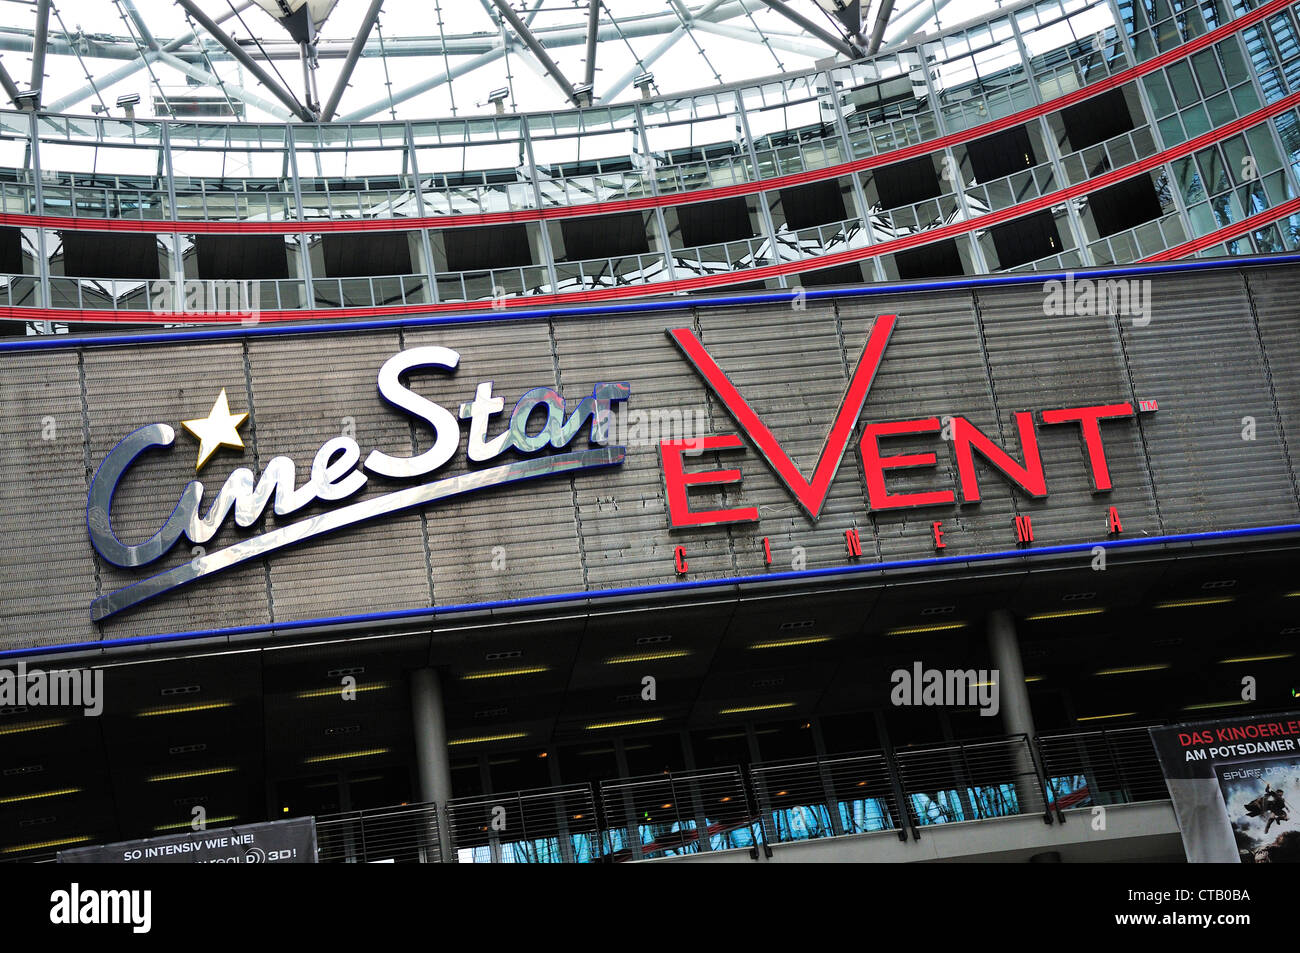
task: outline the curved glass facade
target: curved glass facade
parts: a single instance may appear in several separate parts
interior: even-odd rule
[[[1300,46],[1295,3],[1042,0],[1003,8],[984,20],[870,59],[757,84],[580,110],[446,120],[315,125],[146,121],[0,112],[0,299],[11,333],[57,330],[76,320],[124,326],[302,318],[321,308],[337,316],[608,300],[733,287],[787,288],[1282,251],[1300,246]]]

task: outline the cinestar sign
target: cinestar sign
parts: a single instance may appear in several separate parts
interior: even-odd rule
[[[434,431],[430,449],[414,456],[395,456],[376,448],[362,459],[360,445],[349,435],[324,441],[310,463],[308,480],[299,487],[296,462],[284,456],[273,457],[257,476],[247,467],[236,468],[204,509],[205,485],[191,480],[159,531],[143,543],[124,543],[112,531],[113,494],[125,473],[145,451],[173,446],[176,431],[165,423],[148,424],[131,433],[107,455],[90,484],[86,520],[92,546],[110,564],[135,570],[160,560],[183,538],[199,546],[212,540],[231,517],[239,528],[253,527],[270,507],[277,517],[287,517],[314,503],[327,504],[326,510],[252,536],[97,598],[90,607],[96,622],[176,588],[293,545],[360,523],[490,488],[621,464],[627,448],[610,444],[615,405],[631,395],[628,383],[600,383],[569,412],[565,399],[551,387],[532,388],[518,400],[503,431],[489,437],[492,421],[506,409],[488,381],[477,385],[474,399],[460,405],[458,416],[407,387],[401,376],[417,369],[456,370],[460,354],[444,347],[418,347],[399,352],[382,365],[377,380],[379,396]],[[859,440],[870,510],[950,504],[980,502],[976,455],[1029,496],[1042,499],[1048,493],[1036,426],[1077,426],[1095,492],[1109,491],[1111,480],[1102,438],[1102,423],[1135,416],[1132,402],[1016,413],[1020,460],[962,416],[950,417],[950,440],[959,478],[957,488],[898,494],[887,489],[886,475],[894,470],[937,466],[935,451],[885,455],[879,445],[881,438],[938,434],[945,424],[936,417],[864,424]],[[854,433],[898,318],[878,316],[831,425],[811,477],[806,477],[689,327],[666,332],[812,521],[817,520]],[[687,498],[690,488],[740,483],[739,469],[686,470],[686,454],[744,449],[740,433],[659,441],[670,526],[675,529],[758,521],[757,507],[693,510]],[[199,441],[197,473],[220,447],[243,448],[238,430],[248,413],[232,413],[223,389],[207,417],[182,422]],[[466,456],[472,464],[488,464],[510,451],[514,459],[397,489],[347,504],[375,476],[392,481],[413,481],[430,477],[452,460],[462,444],[460,420],[468,421]],[[1017,542],[1033,541],[1029,516],[1014,518]],[[857,530],[847,531],[849,556],[862,556]],[[673,553],[679,575],[688,571],[683,545]],[[582,429],[589,428],[589,448],[569,448]],[[942,521],[932,523],[935,549],[944,549]],[[1120,531],[1118,513],[1111,506],[1107,522],[1112,532]],[[1141,401],[1140,410],[1156,410],[1154,401]]]
[[[1022,460],[1018,460],[962,415],[951,416],[948,436],[957,467],[959,487],[908,493],[890,492],[885,478],[890,471],[937,466],[939,456],[933,451],[899,454],[883,454],[879,443],[882,438],[939,434],[946,422],[930,417],[865,424],[858,444],[863,464],[869,509],[880,511],[957,503],[978,504],[982,496],[975,465],[977,455],[1028,496],[1041,499],[1049,495],[1033,411],[1014,414]],[[805,477],[773,434],[689,328],[675,328],[665,332],[721,402],[746,437],[758,449],[778,479],[812,520],[818,518],[866,403],[868,393],[897,322],[896,315],[878,315],[829,430],[811,477]],[[688,497],[689,488],[741,483],[739,469],[685,470],[683,455],[701,450],[731,451],[745,448],[741,435],[733,434],[688,441],[664,440],[660,446],[671,527],[675,529],[759,521],[757,507],[704,510],[691,509]],[[1102,437],[1102,423],[1136,416],[1132,401],[1049,409],[1038,414],[1038,425],[1078,427],[1094,490],[1101,494],[1113,488]],[[1017,516],[1014,526],[1019,543],[1033,540],[1030,518]],[[936,550],[945,548],[941,521],[932,525]],[[849,554],[861,555],[857,533],[849,531]],[[1120,529],[1117,511],[1111,507],[1107,522],[1112,533]],[[1142,413],[1157,410],[1154,399],[1138,402]],[[683,564],[678,546],[678,568]]]
[[[434,429],[434,444],[419,456],[399,457],[374,449],[361,461],[360,447],[351,436],[333,437],[318,448],[306,483],[296,487],[296,463],[281,455],[268,462],[257,481],[247,467],[234,470],[204,513],[204,484],[190,481],[165,524],[153,537],[139,544],[123,543],[111,529],[112,497],[125,472],[145,450],[172,446],[176,432],[165,423],[148,424],[129,434],[104,460],[88,488],[87,527],[93,547],[109,563],[126,568],[142,567],[160,559],[183,537],[199,545],[212,539],[232,512],[239,527],[249,527],[261,518],[269,503],[277,516],[287,516],[314,502],[341,503],[369,483],[368,473],[403,482],[428,476],[449,462],[459,449],[462,434],[456,415],[413,391],[400,380],[403,374],[422,367],[453,371],[460,361],[458,352],[440,346],[405,349],[385,362],[378,374],[378,392],[383,399]],[[488,488],[620,464],[625,458],[625,447],[606,445],[612,405],[629,397],[628,383],[600,383],[567,416],[565,398],[549,387],[528,390],[513,408],[506,430],[491,438],[487,434],[491,418],[504,411],[504,400],[493,395],[491,382],[479,383],[473,400],[461,405],[459,417],[469,421],[467,456],[476,463],[488,462],[512,450],[528,457],[399,489],[293,522],[210,553],[94,600],[91,617],[97,621],[175,588],[287,547],[356,524]],[[196,473],[220,446],[243,447],[238,428],[248,414],[231,414],[224,389],[208,417],[183,423],[201,441]],[[541,454],[543,450],[565,450],[588,423],[591,448]],[[535,415],[545,420],[540,430],[528,432]]]

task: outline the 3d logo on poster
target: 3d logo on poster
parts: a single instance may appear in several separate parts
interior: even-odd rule
[[[432,446],[415,456],[397,456],[374,448],[362,460],[360,444],[348,435],[325,440],[311,462],[307,482],[297,485],[297,464],[287,456],[273,457],[257,476],[247,466],[234,469],[204,511],[205,485],[189,481],[169,517],[152,537],[140,543],[121,542],[112,529],[112,498],[123,475],[146,450],[173,446],[176,431],[164,422],[145,425],[127,436],[106,456],[90,484],[86,522],[93,547],[106,561],[124,568],[140,568],[163,558],[183,537],[198,545],[213,540],[233,511],[236,526],[248,528],[262,519],[269,505],[277,517],[289,516],[315,502],[343,505],[270,529],[95,599],[90,611],[97,621],[183,585],[284,548],[356,524],[489,488],[622,464],[627,447],[609,444],[614,405],[630,398],[629,383],[600,383],[570,411],[564,397],[550,387],[531,388],[517,401],[502,432],[488,436],[494,419],[505,411],[505,400],[493,394],[491,382],[481,382],[457,415],[416,392],[401,376],[419,368],[455,372],[461,357],[445,347],[415,347],[395,354],[378,370],[378,395],[433,431]],[[898,318],[884,314],[877,319],[832,422],[811,478],[806,478],[690,328],[673,328],[666,332],[810,518],[816,521],[864,408],[871,385]],[[1016,413],[1021,462],[962,416],[951,417],[951,444],[956,458],[962,504],[977,504],[981,498],[974,460],[977,454],[1020,490],[1033,497],[1046,497],[1047,489],[1033,412]],[[692,511],[688,501],[689,488],[740,483],[738,469],[686,471],[684,456],[691,451],[743,449],[740,434],[719,434],[683,440],[667,439],[659,442],[671,529],[759,521],[757,507]],[[880,438],[939,433],[942,421],[931,417],[864,425],[859,441],[866,477],[868,506],[876,510],[951,504],[958,499],[954,490],[891,494],[884,481],[888,471],[937,465],[936,452],[882,455]],[[1134,417],[1133,402],[1044,410],[1040,424],[1078,426],[1095,491],[1109,491],[1111,482],[1102,436],[1102,422]],[[182,422],[199,443],[197,473],[220,447],[244,448],[239,431],[248,413],[232,413],[223,388],[207,417]],[[469,421],[465,453],[472,464],[485,464],[511,453],[514,458],[344,504],[377,476],[394,482],[432,476],[452,460],[461,446],[461,420]],[[1016,517],[1018,541],[1033,540],[1028,517]],[[848,536],[849,555],[861,556],[860,542],[852,530]],[[569,449],[585,427],[590,448]],[[933,524],[935,549],[945,548],[940,522]],[[1120,529],[1114,507],[1108,516],[1111,533]],[[676,554],[678,574],[686,572],[680,545]],[[1155,411],[1155,401],[1141,401],[1140,410]]]

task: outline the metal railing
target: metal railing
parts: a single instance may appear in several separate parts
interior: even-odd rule
[[[1160,800],[1169,796],[1147,727],[1128,728],[1042,735],[1036,739],[1052,809]]]
[[[603,832],[606,857],[615,862],[653,859],[735,848],[756,848],[762,836],[740,768],[732,767],[673,774],[668,772],[658,775],[601,782],[599,788],[606,824]]]
[[[430,302],[429,281],[424,275],[395,275],[389,276],[339,278],[315,278],[312,283],[314,306],[320,308],[359,307],[372,307],[390,305],[426,304]]]
[[[1036,165],[984,183],[973,183],[964,187],[967,203],[972,215],[979,215],[1011,207],[1031,199],[1057,191],[1061,186],[1057,177],[1055,165],[1048,160]]]
[[[576,261],[560,261],[556,262],[557,291],[561,293],[589,290],[595,288],[645,284],[651,282],[668,280],[667,265],[663,254],[645,253],[614,258],[588,259]]]
[[[591,783],[450,799],[442,814],[450,853],[440,852],[440,814],[433,803],[418,803],[317,817],[318,860],[324,863],[398,862],[523,863],[630,862],[728,850],[768,851],[774,845],[853,835],[894,832],[901,840],[920,839],[925,826],[1040,814],[1048,824],[1068,809],[1163,800],[1169,794],[1146,726],[1105,730],[1056,732],[1029,740],[1022,735],[757,764],[746,770],[730,767],[602,781],[594,792]],[[60,849],[50,843],[0,854],[0,861],[46,862]]]
[[[436,863],[441,861],[437,805],[431,803],[412,804],[323,816],[316,818],[318,863]]]
[[[220,181],[190,179],[176,183],[176,204],[175,217],[181,221],[255,221],[281,221],[294,219],[296,204],[290,184],[276,180],[268,190],[266,182]]]
[[[454,858],[461,863],[570,863],[596,861],[604,854],[595,800],[589,783],[556,788],[451,799],[447,805],[447,826]]]
[[[43,183],[44,213],[48,215],[116,219],[162,220],[170,217],[165,182],[150,188],[135,187],[111,181],[103,183],[74,181],[66,185],[59,183]],[[14,211],[29,211],[25,208]]]
[[[1088,250],[1095,265],[1100,266],[1122,263],[1132,263],[1183,243],[1189,239],[1182,216],[1175,211],[1127,230],[1122,231],[1088,244]]]
[[[1006,738],[902,749],[894,753],[899,785],[906,800],[912,822],[919,826],[1029,814],[1047,815],[1048,800],[1044,781],[1039,772],[1027,736],[1017,735]]]
[[[1159,149],[1151,126],[1143,125],[1104,141],[1061,156],[1061,163],[1068,186],[1086,181],[1111,170],[1125,167],[1155,154]]]
[[[887,758],[882,751],[851,756],[822,759],[807,759],[753,766],[750,773],[754,796],[758,803],[764,834],[768,843],[783,843],[852,834],[901,829],[903,818]]]

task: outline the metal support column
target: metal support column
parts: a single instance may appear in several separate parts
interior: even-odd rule
[[[412,125],[408,120],[405,124],[406,147],[410,166],[410,176],[413,183],[418,217],[423,220],[427,215],[423,200],[421,183]],[[431,302],[437,303],[439,299],[430,239],[427,227],[423,226],[419,229],[425,264],[425,275],[429,283],[429,297]]]
[[[543,208],[543,204],[534,153],[526,116],[521,115],[516,118],[519,123],[521,139],[524,146],[529,178],[532,184],[536,203],[539,213]],[[553,249],[551,245],[548,223],[546,219],[538,219],[540,242],[550,283],[552,293],[559,294],[558,278]]]
[[[314,279],[310,256],[311,251],[309,237],[305,229],[305,208],[303,202],[299,172],[296,154],[296,138],[293,124],[286,124],[286,148],[296,210],[296,216],[299,223],[303,223],[304,227],[299,231],[300,251],[302,267],[302,279],[305,285],[305,295],[304,306],[309,309],[315,309]],[[277,304],[280,297],[277,293]]]
[[[1075,201],[1069,200],[1065,201],[1067,220],[1079,254],[1081,266],[1090,266],[1094,264]],[[1040,115],[1037,120],[1049,161],[1053,166],[1058,187],[1063,187],[1067,182],[1060,152],[1046,117]],[[1015,17],[1011,16],[1010,20],[1015,41],[1026,68],[1026,73],[1034,103],[1041,106],[1043,102],[1041,91],[1032,74],[1032,67],[1027,48]]]
[[[737,89],[733,94],[741,131],[750,160],[755,182],[760,180],[759,164],[741,92]],[[759,202],[761,219],[769,242],[774,263],[779,264],[781,260],[774,224],[771,217],[766,190],[754,194]],[[784,288],[790,287],[784,274],[778,276],[779,287]]]
[[[443,696],[439,674],[434,668],[423,668],[412,672],[411,680],[413,723],[420,800],[435,804],[441,858],[445,862],[451,861],[451,847],[445,806],[452,795],[450,768]]]
[[[39,0],[37,10],[35,30],[33,40],[32,68],[29,89],[33,91],[41,90],[44,84],[44,67],[47,48],[48,28],[51,4],[51,0]]]
[[[1004,732],[1008,735],[1024,735],[1027,744],[1016,752],[1016,792],[1021,805],[1031,801],[1035,790],[1042,792],[1037,770],[1030,748],[1036,736],[1014,618],[1007,609],[996,609],[989,613],[987,621],[987,635],[992,663],[997,673],[995,677],[997,696]]]
[[[841,139],[845,162],[851,162],[856,158],[849,135],[845,119],[834,82],[833,73],[828,70],[824,74],[835,117],[837,130]],[[867,244],[874,246],[875,242],[871,219],[871,210],[868,205],[859,174],[852,170],[849,174],[852,184],[855,203],[862,221]],[[871,271],[871,281],[884,282],[884,275],[879,256],[874,254],[865,261]]]
[[[320,118],[320,122],[329,122],[333,117],[338,107],[340,100],[346,89],[356,64],[363,51],[367,39],[377,19],[384,0],[372,0],[349,50],[328,100],[324,107]]]
[[[643,109],[640,103],[634,103],[634,112],[652,195],[660,196],[657,179],[657,163],[650,149],[647,130],[644,121]],[[655,204],[654,214],[669,282],[675,281],[674,257],[662,205]]]
[[[932,79],[925,50],[925,44],[921,43],[917,48],[920,61],[920,70],[925,82],[928,100],[932,104],[937,130],[940,137],[947,135],[950,131],[942,110],[939,98]],[[964,184],[960,179],[959,167],[950,148],[946,146],[943,151],[946,163],[954,172],[955,196],[967,220],[971,217],[964,189]],[[973,265],[977,274],[989,274],[990,270],[974,229],[964,233],[968,241]]]
[[[167,200],[169,208],[167,218],[174,222],[178,220],[178,212],[175,185],[173,160],[168,122],[161,122],[160,126],[161,134],[161,147],[163,155],[163,171],[166,181]],[[184,281],[183,240],[180,232],[172,231],[169,236],[172,250],[172,267],[170,279],[174,287],[174,302],[184,302]]]
[[[37,111],[33,110],[28,113],[30,144],[30,169],[33,180],[34,200],[35,207],[33,211],[37,215],[45,215],[39,144]],[[46,308],[52,307],[52,295],[50,283],[49,262],[45,226],[38,226],[36,230],[39,284],[40,291],[39,305]],[[42,333],[53,333],[52,321],[41,321]]]

